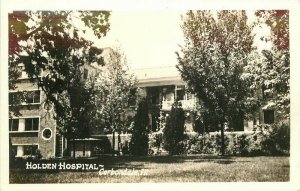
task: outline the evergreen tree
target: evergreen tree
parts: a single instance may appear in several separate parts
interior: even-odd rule
[[[185,120],[184,113],[183,109],[176,103],[174,103],[171,109],[170,114],[167,118],[166,122],[166,126],[164,130],[164,136],[163,134],[164,140],[164,148],[172,155],[177,154],[181,154],[182,152],[182,148],[181,141],[183,141],[184,137],[184,124]]]
[[[147,99],[142,99],[139,103],[136,115],[135,114],[134,124],[131,141],[130,149],[132,154],[135,155],[144,156],[148,154],[148,126],[149,122],[148,111],[148,104],[146,100]]]

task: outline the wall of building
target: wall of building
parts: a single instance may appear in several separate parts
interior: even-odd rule
[[[18,131],[10,131],[9,134],[11,143],[18,151],[18,155],[19,157],[24,149],[25,149],[26,145],[37,145],[43,158],[50,158],[55,157],[55,145],[56,123],[53,117],[53,107],[45,107],[45,94],[40,90],[40,103],[26,104],[23,103],[19,108],[20,116],[11,116],[15,119],[19,119],[19,126]],[[26,79],[22,79],[17,85],[17,88],[11,92],[22,91],[38,90],[37,85],[33,83]],[[37,130],[29,131],[25,131],[24,126],[25,128],[25,120],[29,118],[39,118],[39,126]]]

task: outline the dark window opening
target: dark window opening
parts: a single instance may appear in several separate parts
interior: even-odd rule
[[[34,131],[38,130],[39,126],[39,118],[26,118],[25,121],[25,131]]]
[[[9,93],[9,105],[13,105],[20,104],[22,99],[22,93],[20,92],[13,92]]]
[[[48,128],[47,128],[43,130],[43,137],[46,139],[50,139],[52,135],[52,133],[50,129]]]
[[[11,150],[10,151],[12,156],[16,156],[17,154],[17,146],[16,145],[12,145],[11,148]]]
[[[270,124],[274,123],[274,110],[264,110],[264,123],[266,124]]]
[[[38,148],[38,145],[24,145],[23,149],[24,147],[24,155],[35,155]]]
[[[19,119],[9,119],[9,131],[18,131],[19,123]]]
[[[39,90],[37,91],[33,91],[27,92],[27,96],[26,103],[40,103],[40,92]]]
[[[84,69],[84,79],[87,79],[88,77],[88,70],[86,69]]]
[[[147,91],[147,96],[148,96],[151,103],[152,104],[156,104],[154,105],[159,104],[160,104],[159,89],[155,87],[151,87],[153,88],[148,88]]]
[[[36,91],[18,92],[13,92],[9,93],[9,105],[18,105],[24,102],[28,104],[36,103],[40,103],[40,91],[38,90]]]
[[[232,126],[231,128],[229,127],[231,129],[234,131],[244,131],[244,118],[242,114],[237,114],[233,116],[231,124]]]
[[[185,86],[177,86],[176,91],[176,99],[177,101],[184,100],[185,92]]]

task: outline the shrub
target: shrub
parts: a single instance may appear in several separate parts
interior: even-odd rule
[[[143,156],[148,154],[148,125],[149,121],[148,114],[148,105],[146,100],[142,99],[139,103],[138,107],[137,112],[134,119],[134,124],[132,132],[132,136],[130,146],[130,150],[131,154],[136,155]]]
[[[242,156],[248,155],[248,149],[249,143],[247,139],[248,135],[244,134],[240,135],[239,135],[235,138],[237,139],[236,142],[239,148],[239,150],[238,148],[239,152],[238,154]]]
[[[290,143],[290,128],[288,123],[284,122],[280,122],[272,125],[262,124],[257,126],[257,130],[252,133],[226,133],[224,136],[226,149],[225,152],[226,155],[254,156],[267,155],[280,155],[289,153]],[[184,153],[191,154],[212,154],[217,155],[221,154],[221,137],[219,133],[210,133],[202,135],[197,134],[197,136],[189,134],[187,138],[184,141]]]
[[[163,139],[163,135],[162,132],[157,132],[155,133],[149,134],[149,149],[150,153],[148,154],[159,154],[160,152],[161,147]]]
[[[280,152],[284,152],[288,153],[290,149],[290,126],[288,122],[281,122],[277,123],[273,126],[274,130],[272,133],[272,137],[273,137],[276,143],[276,147],[279,151]]]
[[[249,136],[249,144],[248,153],[251,155],[276,155],[285,154],[289,153],[290,137],[290,131],[289,124],[284,122],[279,122],[272,125],[265,125],[267,124],[258,125],[257,130],[253,135]]]
[[[42,157],[42,155],[40,149],[37,149],[36,152],[35,158],[36,160],[40,160]]]
[[[170,116],[167,118],[166,122],[166,126],[164,130],[164,137],[163,135],[164,143],[164,147],[169,153],[171,155],[184,153],[185,149],[184,136],[184,112],[182,108],[176,104],[178,103],[174,103],[170,112]]]

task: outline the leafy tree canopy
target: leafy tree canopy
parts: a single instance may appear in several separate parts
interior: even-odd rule
[[[124,56],[119,49],[115,50],[110,49],[106,56],[106,65],[103,69],[103,72],[100,73],[97,84],[98,92],[96,97],[97,103],[97,109],[101,123],[105,127],[107,132],[116,132],[126,131],[125,123],[126,121],[126,113],[130,108],[130,104],[135,98],[136,83],[136,79],[133,75],[129,73],[127,64],[126,60]]]
[[[258,18],[258,22],[257,25],[260,26],[263,24],[267,24],[269,27],[271,32],[270,36],[266,36],[262,37],[262,40],[273,43],[271,49],[262,50],[260,53],[256,51],[252,53],[248,67],[245,67],[244,77],[251,81],[251,89],[261,89],[263,86],[263,94],[268,94],[272,98],[278,112],[282,113],[282,117],[289,117],[290,101],[290,64],[289,41],[289,12],[286,10],[275,10],[273,11],[257,11],[256,14]]]
[[[34,12],[30,11],[26,12],[17,11],[9,14],[9,86],[12,90],[15,87],[17,80],[20,75],[19,64],[24,64],[24,69],[32,80],[40,75],[41,69],[49,73],[41,78],[37,78],[39,85],[48,94],[48,98],[53,99],[50,95],[54,93],[60,93],[65,90],[72,78],[72,74],[73,70],[86,63],[96,62],[101,63],[98,56],[101,51],[99,48],[93,47],[93,42],[87,40],[83,37],[86,30],[93,30],[95,35],[99,38],[105,36],[110,26],[108,20],[110,13],[106,11],[40,11]]]
[[[253,48],[253,40],[252,27],[247,22],[247,15],[245,11],[218,11],[214,12],[208,11],[190,11],[182,18],[183,22],[182,27],[185,39],[185,44],[181,51],[181,54],[177,53],[179,62],[177,66],[183,79],[188,83],[192,90],[203,104],[205,112],[214,116],[216,123],[221,125],[220,127],[222,139],[222,154],[224,154],[224,122],[234,122],[235,116],[241,116],[257,108],[258,103],[256,99],[252,96],[254,92],[250,91],[249,86],[249,82],[241,77],[244,69],[248,62],[248,57]]]
[[[247,24],[247,16],[245,11],[218,11],[216,15],[209,11],[189,11],[183,18],[182,28],[185,36],[185,45],[182,49],[182,57],[178,52],[178,59],[179,63],[177,67],[181,73],[182,77],[196,94],[200,100],[202,100],[205,108],[211,113],[215,114],[217,118],[224,120],[231,117],[231,114],[239,112],[247,112],[247,107],[256,105],[256,101],[249,98],[251,93],[247,87],[247,82],[242,79],[243,67],[247,65],[248,56],[252,49],[253,40],[252,27]]]
[[[76,132],[80,135],[79,128],[88,126],[89,119],[92,115],[93,88],[93,81],[82,81],[82,66],[86,64],[90,64],[95,62],[99,64],[103,63],[100,54],[102,50],[93,46],[93,42],[85,39],[83,34],[88,30],[92,30],[97,38],[104,37],[108,32],[110,25],[108,21],[111,12],[103,11],[24,11],[17,11],[9,14],[9,89],[15,89],[22,71],[18,67],[23,64],[25,72],[28,74],[30,81],[37,83],[46,95],[46,103],[53,103],[56,115],[57,123],[65,133]],[[40,74],[43,70],[43,75]]]

